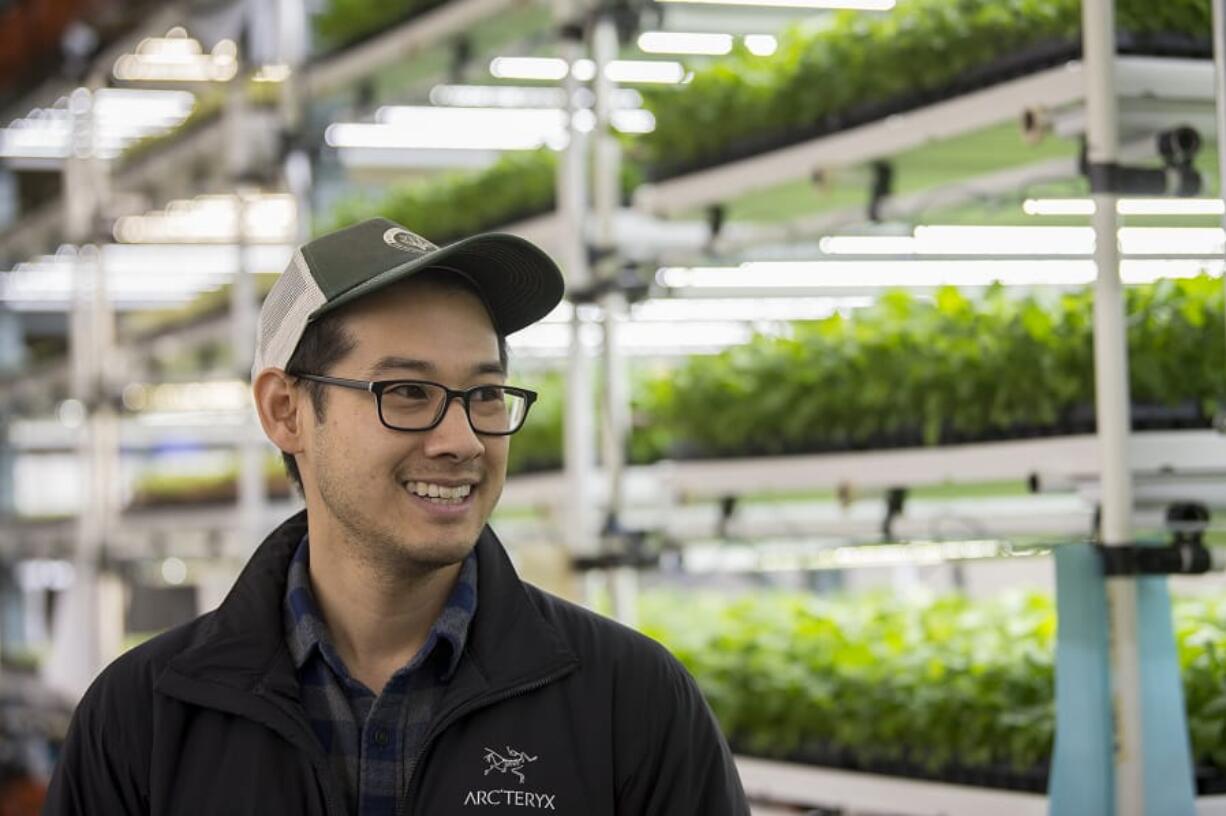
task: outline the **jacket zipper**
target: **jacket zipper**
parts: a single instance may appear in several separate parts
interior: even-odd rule
[[[490,706],[508,699],[535,691],[559,679],[574,670],[577,664],[571,664],[538,680],[484,697],[476,698],[454,709],[434,727],[428,733],[422,745],[410,776],[403,805],[397,812],[402,816],[411,816],[413,799],[418,772],[434,740],[454,722],[461,717],[477,709]]]

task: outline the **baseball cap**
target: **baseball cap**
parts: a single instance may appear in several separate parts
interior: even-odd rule
[[[285,368],[308,324],[322,315],[422,271],[441,267],[462,275],[477,287],[499,334],[506,336],[544,317],[560,302],[565,287],[560,269],[545,252],[521,237],[503,233],[481,233],[441,248],[387,218],[373,218],[317,238],[300,247],[267,296],[260,312],[252,380],[266,367]]]

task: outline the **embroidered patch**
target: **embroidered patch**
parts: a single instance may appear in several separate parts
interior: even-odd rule
[[[413,252],[431,252],[437,250],[437,246],[419,236],[401,228],[389,228],[383,235],[384,242],[397,249]]]
[[[518,778],[520,785],[526,781],[522,770],[528,763],[535,762],[539,757],[529,756],[526,753],[507,746],[505,756],[494,750],[486,747],[484,759],[489,764],[484,773],[487,777],[491,771],[498,771],[503,774],[512,773]]]

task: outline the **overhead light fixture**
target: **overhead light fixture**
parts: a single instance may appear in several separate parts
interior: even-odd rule
[[[558,140],[566,134],[567,118],[564,110],[549,108],[445,108],[425,106],[381,107],[376,113],[376,123],[334,123],[325,130],[325,142],[337,148],[468,150],[534,150]]]
[[[775,36],[768,34],[749,34],[744,36],[744,43],[747,50],[752,54],[756,56],[772,56],[777,50],[778,46],[778,42]]]
[[[132,383],[124,387],[121,399],[126,410],[134,412],[154,412],[169,413],[199,411],[240,411],[248,405],[250,400],[250,386],[241,380],[217,380],[200,382],[150,384]]]
[[[717,33],[695,33],[656,31],[649,31],[641,33],[637,41],[639,49],[647,53],[664,54],[707,55],[716,56],[730,53],[733,46],[733,38],[731,34]]]
[[[635,322],[687,323],[694,322],[740,321],[750,323],[819,320],[871,305],[872,297],[854,297],[744,298],[659,298],[642,301],[631,306],[631,313]]]
[[[895,0],[657,0],[662,3],[682,3],[716,5],[818,9],[844,9],[870,11],[888,11],[894,8],[896,4]]]
[[[633,134],[644,134],[655,131],[656,121],[651,111],[643,109],[635,110],[616,110],[612,112],[611,121],[612,127],[622,133]]]
[[[514,57],[496,57],[491,61],[490,72],[495,78],[524,80],[555,81],[564,79],[570,67],[565,60],[558,58]]]
[[[187,301],[204,291],[215,290],[239,271],[240,248],[233,245],[137,245],[109,244],[98,248],[88,247],[78,251],[75,247],[63,246],[54,256],[43,256],[16,265],[11,272],[0,273],[0,303],[13,310],[54,312],[70,310],[77,288],[77,271],[82,268],[103,272],[106,295],[115,308],[125,310]],[[293,250],[292,245],[264,245],[242,246],[241,261],[245,270],[254,273],[279,273],[289,264]]]
[[[294,197],[288,194],[264,194],[255,196],[219,195],[203,195],[193,199],[173,201],[163,210],[118,218],[113,229],[114,238],[121,243],[137,244],[222,243],[291,243],[297,235],[297,209]],[[243,228],[239,231],[239,215],[241,211]]]
[[[596,77],[596,62],[590,59],[584,58],[575,61],[571,67],[571,74],[573,78],[581,82],[588,82],[592,80]]]
[[[616,60],[605,65],[605,75],[609,80],[619,83],[666,84],[679,84],[686,78],[686,70],[680,62],[672,61]]]
[[[289,65],[281,64],[268,64],[260,67],[258,71],[251,77],[254,82],[261,82],[272,83],[283,82],[289,79],[292,74],[292,69]]]
[[[1096,209],[1095,202],[1091,199],[1026,199],[1023,203],[1023,212],[1028,215],[1043,216],[1088,216],[1094,214]]]
[[[1226,201],[1215,198],[1122,198],[1117,201],[1117,212],[1122,215],[1167,216],[1218,216],[1226,214]],[[1023,212],[1028,215],[1043,216],[1090,216],[1096,211],[1095,201],[1088,198],[1067,198],[1063,199],[1026,199],[1023,203]]]
[[[235,78],[238,70],[237,47],[233,40],[220,40],[208,54],[204,52],[200,42],[189,36],[183,27],[174,27],[163,37],[145,38],[137,46],[134,53],[120,56],[113,66],[114,79],[122,81],[165,82],[224,82]]]
[[[1091,227],[1024,227],[1002,226],[925,225],[914,228],[914,251],[918,255],[1087,255],[1093,253],[1095,234]]]
[[[717,352],[727,347],[746,343],[759,328],[743,321],[693,321],[686,324],[684,331],[678,332],[676,325],[664,322],[647,322],[629,321],[618,326],[617,343],[623,353],[639,356],[671,356]],[[571,326],[559,323],[539,323],[520,331],[507,340],[515,356],[561,357],[567,354],[571,341]],[[580,337],[584,347],[591,351],[599,349],[603,341],[603,330],[598,323],[586,323],[581,326]]]
[[[406,106],[386,106],[376,111],[376,123],[334,123],[325,130],[325,141],[329,146],[343,150],[468,150],[491,151],[534,150],[546,146],[556,149],[563,147],[568,139],[568,113],[561,108],[497,108]],[[611,122],[614,128],[624,133],[647,133],[655,129],[655,117],[645,109],[613,110]],[[574,127],[581,132],[591,131],[595,124],[595,116],[590,109],[582,109],[574,113]]]
[[[823,253],[833,255],[905,255],[1060,256],[1088,256],[1094,252],[1095,236],[1093,228],[1086,226],[990,226],[927,225],[916,227],[912,236],[884,235],[829,236],[820,240],[819,247]],[[1226,231],[1219,227],[1126,227],[1118,230],[1120,252],[1127,255],[1209,256],[1221,254],[1226,247]]]
[[[896,260],[761,262],[747,262],[735,267],[666,267],[657,271],[656,282],[670,288],[722,289],[743,291],[780,289],[795,290],[871,290],[896,288],[983,287],[999,283],[1006,286],[1087,286],[1096,280],[1096,266],[1092,260],[1019,259],[1015,260]],[[1121,262],[1121,278],[1125,284],[1144,284],[1167,278],[1187,278],[1206,273],[1220,277],[1226,264],[1221,261],[1128,259]]]
[[[1213,215],[1218,216],[1226,214],[1226,202],[1219,198],[1215,199],[1175,198],[1165,199],[1157,198],[1147,199],[1120,199],[1117,204],[1117,209],[1120,215]]]
[[[565,108],[567,101],[565,89],[558,87],[543,87],[492,85],[437,85],[429,92],[429,100],[432,105],[446,107],[527,108]],[[617,88],[614,97],[614,109],[637,109],[643,106],[643,94],[635,89]],[[581,88],[576,91],[573,106],[579,108],[592,107],[595,101],[593,92],[588,88]]]
[[[680,559],[686,572],[707,573],[836,570],[913,565],[929,566],[958,561],[1036,557],[1050,555],[1050,548],[1038,546],[1022,547],[1000,540],[911,541],[899,543],[852,545],[835,545],[801,539],[756,541],[752,545],[734,544],[724,541],[690,542]]]
[[[104,88],[91,93],[87,88],[80,87],[48,108],[37,108],[0,131],[0,157],[15,159],[63,159],[73,155],[83,157],[92,155],[105,159],[115,158],[131,143],[147,136],[165,132],[177,126],[189,116],[195,103],[194,95],[185,91]],[[78,125],[83,120],[90,126],[84,129]]]
[[[822,253],[832,255],[906,255],[915,254],[916,239],[909,235],[890,236],[886,235],[847,235],[843,236],[828,236],[820,239],[819,248]]]
[[[510,108],[563,108],[566,104],[566,94],[564,89],[559,87],[536,87],[481,85],[435,85],[428,94],[432,105],[449,107]]]
[[[437,85],[429,92],[429,100],[432,105],[443,107],[521,108],[565,108],[567,101],[565,89],[558,87],[544,87],[481,85]],[[614,96],[614,109],[637,109],[643,107],[643,96],[638,90],[618,87]],[[592,107],[596,101],[590,88],[581,88],[576,91],[573,106],[579,108]]]
[[[590,81],[596,77],[596,67],[594,61],[587,59],[576,60],[571,66],[564,60],[557,58],[497,57],[490,62],[490,74],[501,79],[540,81],[557,81],[563,79],[569,71],[574,78],[580,81]],[[687,73],[681,63],[673,61],[631,60],[614,60],[605,65],[605,75],[610,81],[622,83],[659,84],[678,84],[685,81]]]
[[[1124,227],[1119,229],[1119,250],[1126,255],[1221,255],[1226,249],[1226,232],[1220,227]]]

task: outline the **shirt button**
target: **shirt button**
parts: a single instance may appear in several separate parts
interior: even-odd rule
[[[389,740],[387,731],[383,728],[375,729],[374,736],[374,741],[377,746],[384,747],[387,745]]]

